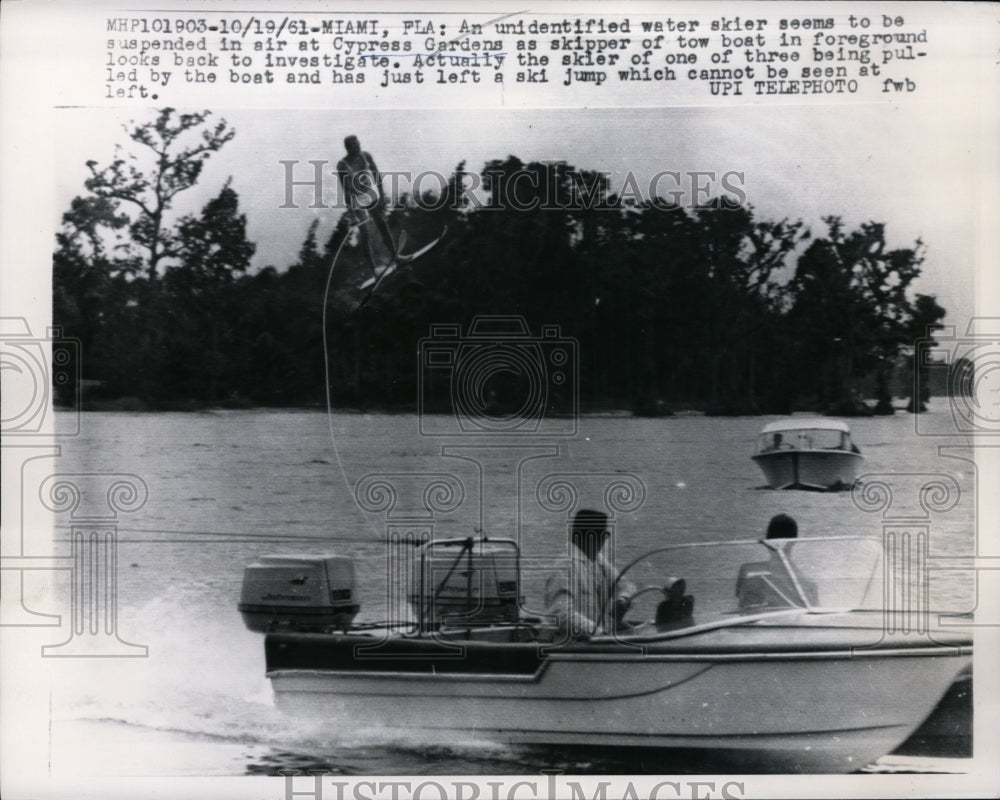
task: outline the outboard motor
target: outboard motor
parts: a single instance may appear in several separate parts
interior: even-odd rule
[[[519,613],[519,550],[516,542],[509,539],[437,539],[421,546],[412,565],[409,599],[420,628],[426,630],[445,624],[454,626],[479,625],[516,621]]]
[[[304,631],[348,630],[360,608],[354,598],[354,571],[352,558],[335,555],[274,555],[262,557],[245,568],[238,608],[248,629],[259,632],[282,628]]]

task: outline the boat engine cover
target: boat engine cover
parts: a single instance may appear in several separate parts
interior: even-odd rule
[[[476,624],[516,620],[518,616],[518,566],[516,546],[498,542],[476,542],[471,548],[461,551],[455,547],[425,548],[414,561],[409,590],[409,599],[415,614],[429,625],[445,624],[457,625]]]
[[[273,555],[262,557],[245,568],[238,608],[249,630],[264,632],[278,628],[311,631],[320,631],[335,628],[347,630],[359,609],[354,597],[354,571],[352,558],[336,555]]]

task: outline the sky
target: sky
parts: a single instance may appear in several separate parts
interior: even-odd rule
[[[475,171],[489,160],[514,155],[525,161],[564,160],[578,168],[608,172],[615,190],[630,170],[644,187],[659,170],[743,172],[743,189],[759,220],[803,219],[816,237],[825,234],[824,215],[841,215],[848,230],[867,220],[886,223],[889,247],[910,247],[919,236],[926,246],[923,274],[913,290],[935,295],[948,312],[946,322],[964,327],[974,313],[976,254],[974,245],[979,154],[974,105],[957,96],[952,101],[809,106],[555,109],[487,110],[362,110],[358,111],[226,109],[212,113],[235,128],[237,136],[208,162],[198,187],[177,197],[176,213],[196,213],[230,176],[248,222],[248,237],[257,244],[254,268],[272,265],[281,269],[292,263],[312,219],[320,218],[319,239],[324,241],[340,213],[337,209],[309,209],[311,188],[296,190],[297,209],[285,209],[285,159],[301,162],[295,179],[311,178],[310,160],[328,160],[331,170],[343,154],[343,136],[355,133],[383,170],[433,171],[447,175],[462,159]],[[115,143],[130,144],[121,126],[130,120],[152,119],[152,112],[130,114],[102,109],[65,109],[57,165],[56,220],[83,186],[87,159],[110,162]],[[329,175],[328,200],[334,197],[335,178]]]

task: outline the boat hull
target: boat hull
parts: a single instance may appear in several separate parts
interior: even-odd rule
[[[746,769],[791,772],[846,772],[857,770],[899,745],[916,729],[972,659],[966,646],[942,646],[911,637],[892,645],[846,647],[842,632],[815,630],[817,648],[786,649],[774,644],[790,633],[785,629],[761,630],[728,629],[685,641],[546,649],[536,645],[523,645],[524,658],[487,673],[479,666],[491,650],[470,645],[446,672],[437,670],[443,659],[414,658],[408,667],[390,652],[381,664],[364,665],[362,658],[336,669],[291,667],[305,652],[283,659],[276,653],[284,645],[307,644],[277,637],[269,642],[269,673],[279,706],[291,713],[369,727],[389,734],[422,732],[436,741],[494,741],[525,744],[638,747],[700,750],[723,763],[742,764]]]
[[[781,450],[754,455],[753,459],[761,470],[769,487],[776,489],[800,488],[822,490],[851,486],[857,477],[862,461],[862,455],[851,451],[833,450]]]

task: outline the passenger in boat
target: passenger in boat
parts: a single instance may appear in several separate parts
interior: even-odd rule
[[[357,136],[349,135],[344,140],[346,155],[337,163],[337,173],[344,193],[344,197],[352,223],[358,225],[361,243],[374,273],[379,272],[367,222],[373,220],[391,257],[395,255],[397,247],[384,215],[385,200],[382,189],[380,173],[371,155],[362,149]]]
[[[789,569],[792,543],[772,545],[768,562],[745,563],[740,569],[736,584],[736,592],[740,609],[747,610],[817,604],[818,594],[815,583],[805,578],[797,570],[794,577]],[[771,518],[766,531],[765,540],[797,539],[798,528],[796,521],[789,515],[782,513]]]
[[[783,441],[783,434],[774,432],[771,445],[768,446],[764,452],[770,452],[782,449],[790,449],[792,446]]]
[[[634,587],[626,581],[616,582],[616,570],[603,554],[611,537],[607,515],[602,512],[585,509],[577,512],[573,519],[570,530],[570,563],[568,571],[551,576],[546,586],[545,601],[548,612],[555,616],[561,640],[588,638],[596,633],[611,633],[625,628],[624,616],[631,604]]]
[[[766,539],[797,538],[797,522],[789,515],[782,513],[771,518],[766,533]]]

